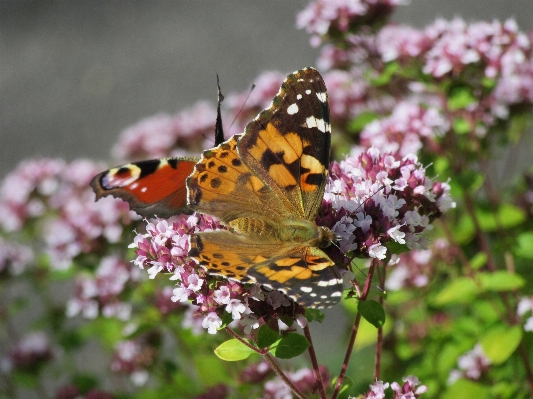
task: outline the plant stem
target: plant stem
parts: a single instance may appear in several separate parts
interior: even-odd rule
[[[325,390],[317,359],[316,355],[312,341],[310,330],[307,323],[303,329],[305,337],[309,341],[310,345],[308,349],[312,364],[317,384],[317,388],[321,399],[325,399],[326,397]]]
[[[305,395],[293,384],[279,367],[278,365],[270,354],[266,353],[263,356],[272,369],[287,385],[296,396],[300,399],[307,399]]]
[[[374,377],[375,381],[379,380],[380,375],[381,357],[383,346],[383,328],[379,326],[378,331],[377,341],[376,354],[375,364]],[[385,286],[386,273],[386,269],[387,265],[383,266],[383,274],[378,273],[379,275],[379,282],[381,287]],[[383,306],[383,297],[380,295],[378,300],[381,306]]]
[[[358,311],[352,328],[352,332],[348,344],[344,360],[337,380],[335,386],[334,392],[331,399],[336,399],[340,391],[344,377],[346,373],[349,361],[352,353],[360,322],[361,316]],[[373,273],[377,263],[375,259],[373,260],[366,278],[364,287],[359,300],[365,300],[369,293],[372,282]]]

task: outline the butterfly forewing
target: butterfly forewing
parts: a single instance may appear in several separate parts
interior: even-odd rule
[[[290,211],[308,220],[314,220],[323,196],[330,154],[330,129],[329,110],[326,87],[319,73],[315,69],[307,68],[290,75],[284,82],[269,108],[260,113],[257,118],[248,124],[245,132],[238,145],[240,155],[247,164],[282,200]]]
[[[236,135],[215,148],[204,152],[203,156],[196,166],[194,173],[190,176],[187,183],[188,191],[188,204],[197,211],[215,216],[226,223],[236,219],[245,217],[260,218],[265,218],[289,216],[279,199],[272,191],[242,160],[237,151],[237,144],[240,136]]]

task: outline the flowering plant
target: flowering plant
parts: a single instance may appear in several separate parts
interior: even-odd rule
[[[168,219],[140,219],[121,200],[108,198],[95,202],[88,182],[106,166],[85,159],[69,163],[55,159],[27,160],[5,178],[0,189],[0,312],[6,344],[1,351],[0,390],[7,397],[18,397],[29,389],[54,398],[125,398],[166,397],[227,398],[356,397],[360,398],[477,397],[525,397],[533,395],[532,349],[533,303],[529,265],[533,256],[533,171],[506,171],[507,182],[496,181],[493,159],[505,149],[514,167],[512,154],[525,139],[533,102],[533,33],[522,33],[513,21],[468,23],[458,18],[451,21],[438,20],[424,29],[392,25],[387,18],[402,0],[316,0],[298,15],[297,25],[311,33],[311,45],[320,47],[319,67],[329,90],[334,156],[316,225],[329,227],[339,240],[326,251],[341,270],[345,284],[344,299],[332,310],[305,309],[279,291],[209,275],[189,254],[190,234],[224,228],[216,218],[204,214],[176,215]],[[125,130],[112,152],[117,159],[150,158],[198,153],[209,146],[216,113],[215,107],[203,102],[176,115],[155,115]],[[257,79],[255,89],[243,107],[244,94],[232,94],[226,98],[223,120],[234,119],[239,130],[269,104],[285,75],[268,71]],[[34,304],[40,308],[33,330],[18,338],[13,322]],[[78,356],[97,344],[99,372],[79,364]],[[64,298],[57,286],[69,287],[69,298]],[[352,323],[347,329],[338,319]]]

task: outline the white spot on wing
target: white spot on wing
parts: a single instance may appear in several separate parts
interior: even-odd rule
[[[147,187],[143,187],[141,190],[142,193],[143,191],[143,193],[147,191]]]
[[[306,123],[308,128],[312,128],[315,127],[317,128],[324,133],[326,133],[330,132],[330,127],[329,123],[327,123],[322,119],[318,119],[312,116],[306,119]]]
[[[324,92],[320,93],[316,93],[316,94],[318,98],[321,102],[325,103],[327,99],[327,94]]]
[[[311,95],[311,90],[309,89],[308,89],[304,92],[309,95],[310,93]]]
[[[303,286],[299,288],[302,289],[300,290],[306,293],[308,293],[312,292],[312,288],[310,287]]]
[[[299,109],[297,104],[295,103],[294,103],[287,107],[287,112],[289,115],[293,115],[297,113]]]
[[[339,279],[335,278],[328,281],[320,281],[318,282],[318,286],[326,287],[327,286],[333,286],[341,283],[343,279]]]
[[[302,99],[302,95],[301,94],[297,94],[297,100],[298,100]]]

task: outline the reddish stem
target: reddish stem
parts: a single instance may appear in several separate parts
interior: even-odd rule
[[[352,353],[360,322],[361,316],[359,312],[358,312],[355,319],[350,338],[347,348],[343,363],[337,380],[335,386],[334,392],[331,399],[336,399],[340,391],[344,377],[346,373],[350,358]],[[365,300],[369,293],[372,282],[373,273],[377,263],[375,259],[373,260],[366,278],[364,287],[359,300]]]
[[[326,397],[325,390],[317,359],[316,355],[312,341],[310,330],[308,324],[303,328],[304,334],[306,338],[310,344],[308,350],[312,364],[317,384],[317,388],[321,399],[325,399]]]

